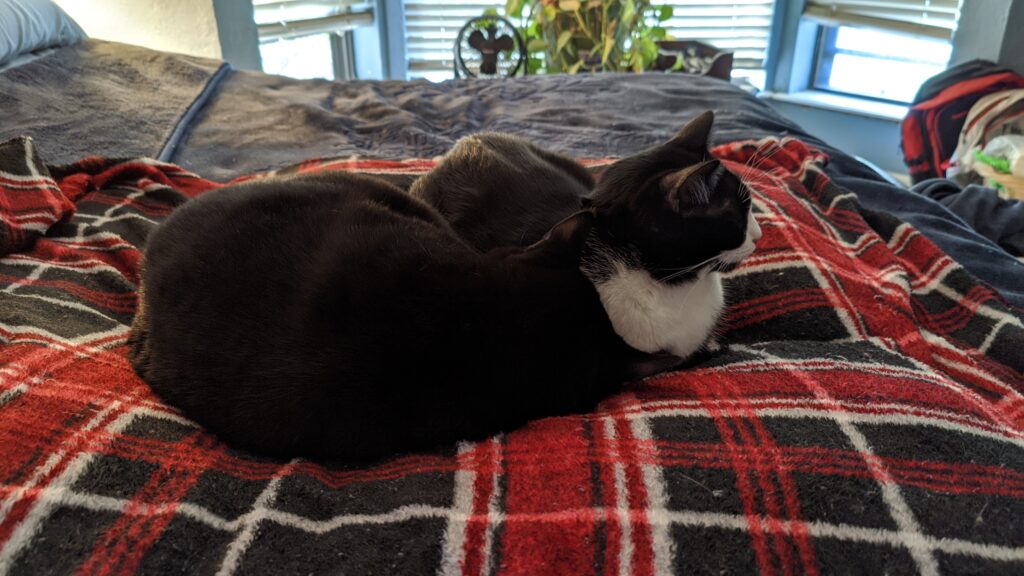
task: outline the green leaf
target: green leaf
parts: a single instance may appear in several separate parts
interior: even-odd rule
[[[511,17],[515,17],[517,18],[522,16],[522,11],[526,0],[507,0],[505,6],[505,12],[506,16]]]
[[[628,25],[632,25],[632,19],[635,13],[635,5],[634,0],[620,0],[622,7],[622,11],[619,20]]]
[[[572,74],[576,74],[582,66],[584,62],[580,60],[571,65],[567,70],[567,73]]]
[[[614,37],[609,35],[605,37],[602,53],[602,58],[601,60],[603,65],[607,65],[609,56],[611,52],[614,47]]]
[[[543,14],[545,18],[549,21],[554,21],[557,15],[557,8],[552,5],[545,5],[543,10]]]
[[[648,64],[652,63],[657,59],[658,53],[657,45],[649,38],[639,38],[639,47],[643,62],[643,66],[646,68]]]
[[[572,37],[574,31],[570,30],[564,30],[559,36],[557,40],[556,47],[556,53],[562,51],[562,50]]]
[[[659,22],[663,22],[669,19],[673,16],[674,12],[673,7],[668,5],[663,5],[658,8],[658,12],[657,19]]]
[[[545,40],[538,38],[532,38],[527,44],[527,52],[540,52],[544,51],[548,49],[549,45]]]
[[[488,8],[484,10],[483,15],[486,16],[499,16],[499,14],[496,8]]]
[[[528,70],[529,74],[533,75],[538,73],[543,67],[545,61],[541,58],[536,58],[532,57],[528,59]]]
[[[580,8],[580,4],[579,0],[559,0],[558,4],[558,8],[563,11],[572,12],[576,11]]]
[[[664,40],[667,35],[666,29],[659,27],[653,27],[648,30],[648,36],[656,40]]]

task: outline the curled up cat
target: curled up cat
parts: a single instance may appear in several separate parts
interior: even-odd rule
[[[596,217],[582,254],[582,271],[595,286],[616,332],[633,348],[651,354],[668,353],[684,359],[706,347],[715,347],[714,331],[725,302],[719,272],[731,269],[752,252],[762,232],[752,214],[749,191],[738,177],[709,155],[708,144],[715,115],[710,111],[698,116],[667,142],[622,159],[605,169],[595,187],[585,168],[570,159],[543,150],[520,137],[497,133],[478,134],[462,138],[436,168],[416,181],[410,192],[434,206],[468,242],[479,249],[532,243],[555,222],[584,207],[593,207]]]
[[[148,239],[138,312],[132,327],[130,359],[137,373],[166,401],[232,445],[263,454],[368,460],[508,431],[536,418],[588,411],[626,382],[668,368],[706,344],[723,306],[719,270],[733,266],[752,250],[760,232],[750,213],[750,199],[739,180],[706,154],[712,117],[706,113],[667,143],[612,164],[592,191],[589,176],[578,164],[516,139],[495,135],[464,141],[410,194],[378,179],[341,171],[248,181],[205,194],[176,210]],[[526,212],[509,216],[510,205]],[[517,162],[495,166],[513,156]]]
[[[351,173],[331,172],[251,181],[215,190],[183,205],[149,236],[141,301],[132,330],[130,359],[137,373],[166,401],[233,446],[265,454],[366,460],[491,435],[541,417],[588,411],[632,376],[628,368],[635,352],[615,334],[592,284],[579,273],[581,252],[594,221],[593,211],[578,211],[557,222],[534,244],[483,253],[466,244],[433,208],[384,181]]]

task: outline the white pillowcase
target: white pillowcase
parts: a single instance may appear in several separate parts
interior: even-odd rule
[[[86,38],[85,33],[66,13],[50,0],[0,0],[0,65],[26,53],[50,47],[72,44]]]

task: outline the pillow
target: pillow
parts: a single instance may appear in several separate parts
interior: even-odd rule
[[[0,65],[24,54],[49,47],[60,46],[76,43],[86,37],[85,33],[65,12],[50,0],[0,0]]]

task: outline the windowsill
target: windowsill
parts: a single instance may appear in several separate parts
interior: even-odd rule
[[[899,121],[904,118],[909,106],[889,103],[852,96],[812,90],[791,93],[769,92],[763,92],[758,95],[768,99],[857,115],[891,121]]]

